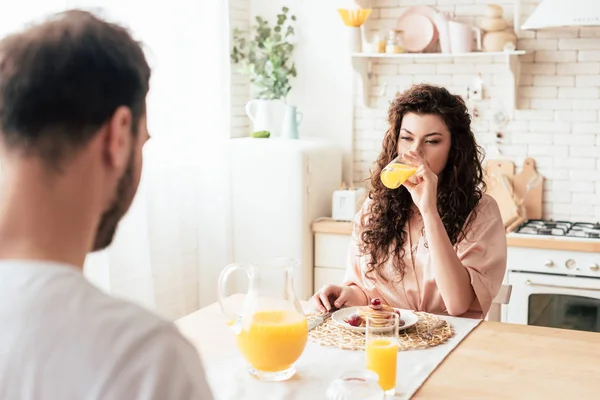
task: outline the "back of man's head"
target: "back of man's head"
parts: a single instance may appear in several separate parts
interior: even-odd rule
[[[88,12],[73,10],[56,15],[43,23],[7,37],[0,42],[0,137],[7,151],[16,151],[27,157],[40,157],[50,166],[57,167],[91,139],[101,126],[109,120],[118,107],[125,106],[131,110],[133,135],[138,131],[137,125],[141,116],[145,114],[145,98],[149,88],[150,69],[140,46],[123,27],[103,21]]]

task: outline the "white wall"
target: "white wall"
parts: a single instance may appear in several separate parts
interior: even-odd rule
[[[299,129],[300,135],[325,137],[338,143],[344,151],[344,180],[352,183],[352,131],[353,127],[352,112],[352,90],[353,74],[348,54],[344,45],[344,34],[343,25],[337,11],[340,1],[306,0],[251,0],[250,12],[252,20],[258,15],[272,21],[284,5],[290,8],[290,12],[297,17],[296,27],[298,36],[295,52],[295,60],[298,76],[292,82],[292,89],[289,95],[289,103],[297,105],[299,110],[304,113],[304,119]]]
[[[519,170],[525,157],[530,156],[537,160],[539,172],[545,176],[544,197],[544,218],[600,221],[600,28],[583,28],[558,31],[524,31],[517,47],[528,51],[527,55],[521,57],[522,67],[518,97],[519,108],[510,122],[503,130],[502,154],[516,163]],[[495,112],[506,109],[509,77],[505,63],[494,57],[459,59],[382,60],[374,64],[374,78],[369,89],[371,107],[364,107],[352,92],[350,62],[344,52],[343,27],[335,10],[341,2],[295,0],[284,2],[299,16],[301,33],[298,46],[299,75],[291,97],[305,112],[308,123],[303,128],[338,140],[347,148],[351,139],[353,155],[353,181],[359,184],[368,178],[370,167],[377,156],[387,127],[386,115],[388,104],[397,90],[403,90],[416,83],[427,82],[443,85],[458,94],[464,94],[467,87],[479,73],[483,79],[485,98],[477,104],[480,114],[473,127],[480,143],[490,151],[496,128],[491,119]],[[506,20],[512,25],[514,0],[363,0],[373,6],[373,12],[366,27],[387,31],[409,6],[430,5],[444,11],[454,12],[459,20],[477,24],[483,15],[487,4],[500,4],[504,8]],[[252,15],[274,13],[284,1],[251,0]],[[540,0],[523,0],[521,13],[527,18]],[[389,87],[385,95],[378,95],[386,81]],[[354,98],[353,112],[348,109],[348,103]]]

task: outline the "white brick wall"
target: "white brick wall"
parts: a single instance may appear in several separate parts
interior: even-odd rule
[[[246,116],[244,107],[246,103],[250,98],[250,85],[247,77],[240,74],[235,71],[235,67],[232,63],[231,90],[231,137],[239,137],[248,136],[250,129],[250,122]],[[230,21],[231,31],[236,28],[247,31],[250,27],[250,0],[230,0]]]
[[[590,221],[600,221],[600,27],[552,31],[524,31],[517,47],[530,53],[521,58],[522,64],[518,97],[519,109],[515,110],[514,119],[504,128],[503,155],[513,160],[519,169],[525,156],[533,156],[538,164],[538,171],[546,177],[544,192],[544,218]],[[489,57],[474,58],[401,60],[382,60],[374,66],[373,85],[370,89],[370,103],[375,105],[374,109],[365,108],[357,99],[355,103],[355,120],[354,179],[357,185],[369,178],[369,169],[378,154],[387,125],[386,119],[388,102],[398,90],[404,90],[414,83],[429,82],[443,85],[455,93],[463,95],[467,87],[479,73],[484,83],[484,99],[477,104],[481,116],[472,123],[480,145],[487,146],[494,141],[492,117],[501,106],[509,78],[506,65]],[[512,26],[513,0],[371,0],[375,10],[368,28],[387,29],[394,26],[395,18],[410,6],[425,4],[456,13],[458,20],[474,23],[479,21],[487,4],[493,3],[503,5],[506,18]],[[522,13],[527,17],[540,0],[523,1]],[[378,95],[387,82],[387,92],[382,96]]]

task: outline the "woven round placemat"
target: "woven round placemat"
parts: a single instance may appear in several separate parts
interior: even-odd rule
[[[400,331],[399,338],[399,351],[430,348],[446,342],[449,338],[453,336],[454,332],[450,324],[434,315],[423,312],[414,312],[418,317],[418,323],[407,329]],[[330,318],[309,332],[309,340],[325,346],[329,346],[347,350],[363,350],[365,345],[365,334],[347,329],[337,323]],[[317,317],[316,314],[306,315],[308,322]]]

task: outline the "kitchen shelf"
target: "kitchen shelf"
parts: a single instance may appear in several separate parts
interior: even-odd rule
[[[369,107],[368,99],[369,95],[369,83],[372,78],[372,66],[373,62],[379,59],[432,59],[432,61],[438,58],[463,58],[486,57],[504,57],[508,69],[511,75],[513,84],[513,89],[508,107],[511,112],[516,108],[517,100],[517,89],[519,85],[520,71],[520,61],[519,56],[526,54],[524,50],[514,50],[516,51],[488,52],[454,53],[404,53],[396,54],[374,53],[351,53],[353,69],[359,74],[362,93],[362,101],[365,106]]]

